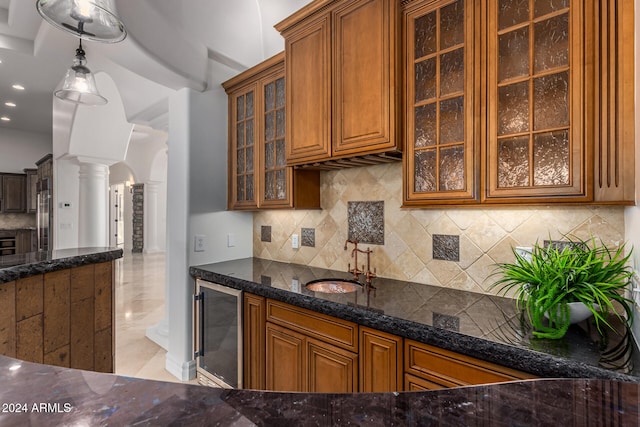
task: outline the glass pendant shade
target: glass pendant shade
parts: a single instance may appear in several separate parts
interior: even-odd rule
[[[103,105],[107,103],[107,99],[102,96],[98,93],[94,76],[86,65],[85,53],[81,45],[76,51],[76,55],[73,64],[66,74],[62,88],[56,91],[54,95],[63,100],[85,105]]]
[[[37,0],[36,5],[38,11],[45,20],[54,26],[87,40],[110,43],[122,41],[126,36],[126,31],[123,24],[116,14],[113,0]]]

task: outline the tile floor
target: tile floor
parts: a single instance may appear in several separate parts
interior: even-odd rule
[[[164,316],[165,272],[165,254],[133,254],[129,251],[125,251],[124,257],[118,261],[116,272],[115,307],[116,326],[115,345],[115,368],[116,374],[140,378],[176,382],[181,382],[164,368],[166,351],[145,336],[147,327],[156,325]],[[194,380],[189,383],[197,384]]]

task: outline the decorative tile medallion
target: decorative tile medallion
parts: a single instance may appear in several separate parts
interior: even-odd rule
[[[434,312],[432,316],[432,325],[439,328],[448,330],[456,332],[460,332],[460,318],[456,316],[452,316],[438,313]]]
[[[261,241],[264,242],[271,242],[271,226],[261,226]]]
[[[433,234],[433,259],[438,260],[452,261],[459,262],[460,260],[459,235],[443,235]]]
[[[583,245],[578,242],[574,242],[558,240],[544,240],[544,248],[547,248],[551,246],[561,252],[566,248],[576,247],[576,249],[580,249],[580,246],[582,246],[582,249],[588,249],[588,245]]]
[[[358,202],[348,201],[348,239],[360,243],[380,245],[384,245],[384,201],[366,201]]]
[[[315,247],[315,228],[302,228],[301,231],[301,245],[304,246],[311,247]]]
[[[261,275],[261,284],[265,286],[271,286],[272,282],[272,278],[271,276]]]

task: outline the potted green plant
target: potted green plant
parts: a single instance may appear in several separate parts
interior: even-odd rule
[[[501,277],[491,285],[502,294],[513,294],[519,307],[525,311],[533,328],[533,336],[541,338],[558,339],[564,336],[571,322],[572,305],[582,303],[594,318],[597,329],[601,334],[603,326],[614,329],[608,320],[611,313],[628,324],[632,321],[632,311],[633,301],[625,297],[625,290],[630,285],[633,271],[628,262],[631,252],[624,256],[624,244],[612,251],[603,245],[598,245],[593,237],[588,241],[565,236],[565,240],[558,242],[552,241],[545,245],[535,244],[529,257],[513,249],[515,263],[499,263],[494,274]],[[626,318],[616,310],[613,303],[618,303],[625,310]]]

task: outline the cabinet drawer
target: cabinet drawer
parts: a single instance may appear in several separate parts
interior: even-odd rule
[[[302,332],[306,335],[329,343],[353,352],[358,352],[358,329],[357,324],[280,302],[271,300],[267,300],[267,321],[287,327]]]
[[[411,374],[418,377],[443,386],[468,385],[492,383],[524,379],[535,378],[534,376],[498,365],[446,350],[409,340],[405,340],[405,373]]]

